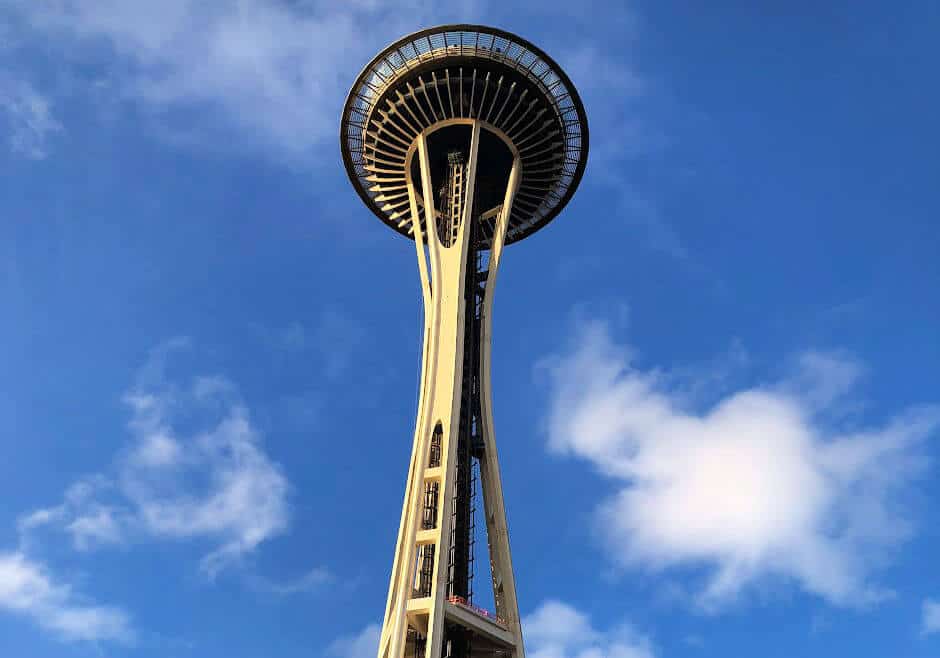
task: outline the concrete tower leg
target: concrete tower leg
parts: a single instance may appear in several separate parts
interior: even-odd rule
[[[422,371],[413,448],[378,654],[378,658],[404,658],[406,650],[421,658],[470,658],[465,637],[506,653],[507,658],[524,658],[524,653],[493,427],[490,378],[490,344],[493,295],[509,217],[522,174],[522,159],[510,140],[494,127],[470,118],[440,122],[418,134],[409,153],[405,170],[411,217],[423,217],[423,229],[414,232],[424,310]],[[464,519],[455,523],[455,499],[461,505],[460,477],[469,477],[469,464],[458,461],[458,446],[467,451],[468,425],[473,427],[479,464],[497,619],[487,617],[466,604],[461,595],[455,595],[454,563],[466,570],[467,541],[458,535],[466,531]],[[497,212],[485,272],[478,272],[474,242],[474,204],[481,130],[489,130],[504,140],[514,157],[502,205]],[[470,140],[466,160],[455,179],[461,182],[447,196],[448,213],[460,208],[441,232],[427,137],[436,130],[451,125],[470,126]],[[470,397],[464,386],[477,387],[479,411],[467,421],[473,410],[465,408]],[[411,180],[411,161],[417,156],[420,181]],[[465,336],[468,327],[474,328],[479,337]],[[467,352],[470,339],[478,349]]]

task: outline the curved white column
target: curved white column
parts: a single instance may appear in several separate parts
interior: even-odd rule
[[[414,230],[414,235],[424,310],[422,369],[414,442],[378,654],[378,658],[404,658],[409,626],[425,636],[425,658],[441,658],[445,623],[456,623],[503,647],[511,658],[524,658],[524,654],[493,429],[489,371],[492,301],[498,265],[501,257],[508,219],[521,176],[522,163],[518,153],[503,134],[475,119],[441,121],[417,136],[408,156],[419,158],[420,181],[406,180],[412,218],[423,216],[426,231]],[[452,531],[458,436],[463,395],[466,313],[466,284],[476,263],[470,263],[472,214],[481,129],[488,129],[500,135],[511,149],[514,159],[502,208],[498,214],[492,242],[481,321],[479,362],[468,366],[478,368],[484,454],[480,460],[484,506],[493,577],[494,597],[500,622],[488,620],[447,600],[448,556]],[[432,183],[427,138],[432,131],[457,123],[471,126],[470,146],[465,168],[465,202],[455,238],[448,248],[437,233],[434,187]],[[421,527],[426,486],[438,485],[436,525],[428,530]],[[416,592],[419,564],[432,550],[434,559],[428,596]],[[429,466],[431,438],[438,423],[442,429],[439,467]]]

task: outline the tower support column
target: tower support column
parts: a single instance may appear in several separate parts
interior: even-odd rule
[[[492,303],[496,276],[515,195],[521,177],[522,161],[516,148],[507,142],[514,158],[502,206],[495,213],[488,255],[475,240],[481,219],[474,208],[481,130],[496,130],[477,119],[466,118],[436,124],[416,135],[407,156],[406,183],[411,217],[423,218],[414,233],[424,311],[422,369],[414,442],[379,649],[377,658],[470,658],[472,646],[492,648],[511,658],[524,658],[524,654],[493,428],[489,370]],[[474,475],[470,458],[471,452],[479,462],[496,618],[488,617],[469,605],[473,534],[472,511],[467,498]],[[446,190],[438,209],[427,136],[444,125],[465,124],[472,130],[464,164],[451,163],[451,188]],[[418,158],[419,181],[412,180],[411,158]]]

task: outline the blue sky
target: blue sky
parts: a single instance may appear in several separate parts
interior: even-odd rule
[[[940,586],[937,463],[940,435],[940,302],[937,71],[940,12],[935,3],[603,3],[465,3],[459,12],[421,1],[276,2],[4,0],[0,16],[0,655],[20,657],[371,657],[392,557],[415,413],[421,310],[413,248],[362,208],[342,171],[336,138],[342,101],[359,68],[383,45],[422,26],[463,20],[503,26],[543,47],[568,71],[586,101],[593,147],[582,187],[557,222],[506,252],[496,301],[494,363],[496,425],[527,648],[534,658],[671,658],[695,656],[940,656]]]

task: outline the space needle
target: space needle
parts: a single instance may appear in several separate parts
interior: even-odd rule
[[[570,79],[548,55],[531,43],[507,31],[478,25],[448,25],[419,31],[390,44],[365,67],[352,86],[343,111],[340,134],[343,159],[349,178],[364,203],[380,220],[415,243],[424,309],[423,346],[417,422],[377,658],[525,658],[494,431],[490,381],[492,310],[497,271],[505,246],[532,235],[557,216],[570,200],[584,173],[588,150],[588,126],[583,105]],[[495,611],[486,611],[473,602],[478,508],[482,513]]]

